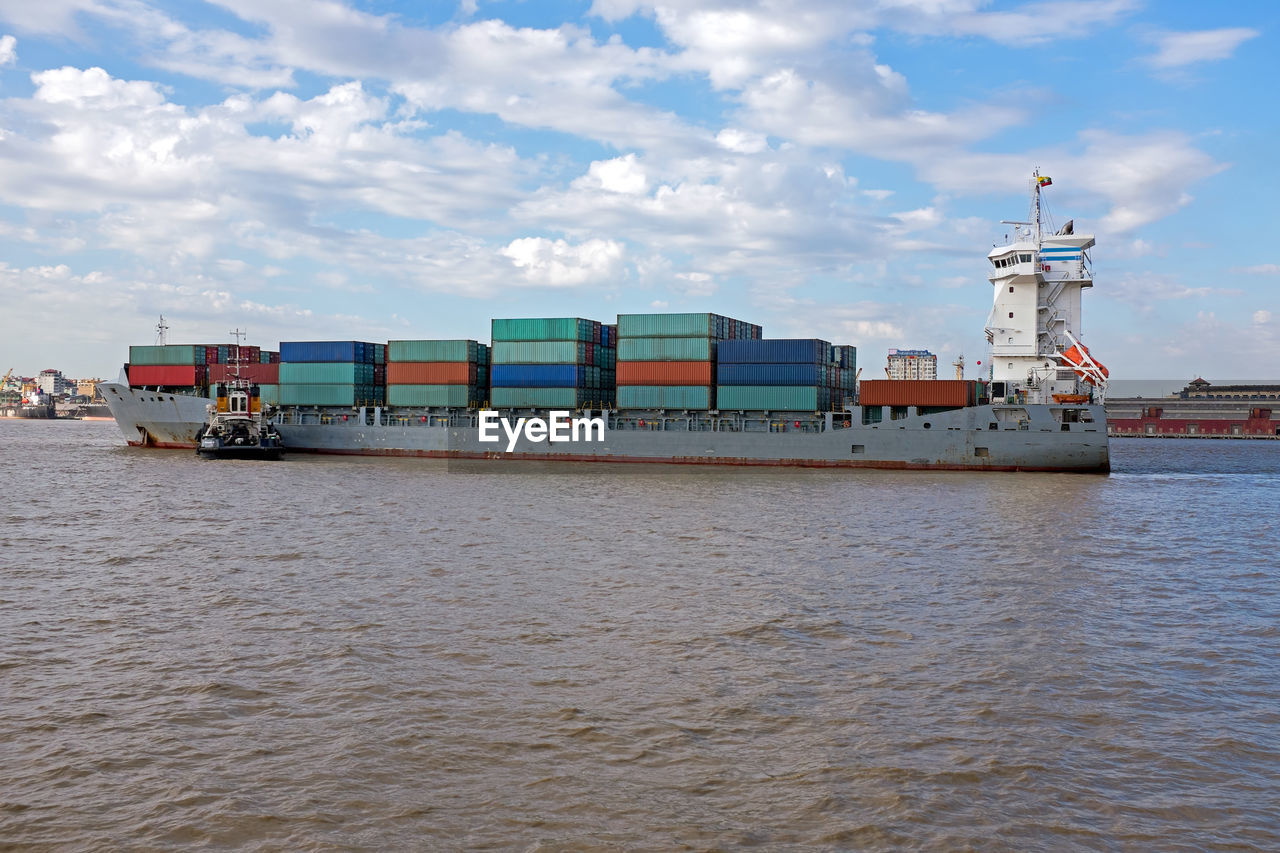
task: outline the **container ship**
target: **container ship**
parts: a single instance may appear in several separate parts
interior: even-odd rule
[[[473,340],[327,341],[281,342],[278,352],[231,345],[169,345],[161,338],[155,346],[134,346],[118,382],[102,384],[102,393],[129,445],[189,448],[231,375],[255,384],[262,403],[274,406],[272,421],[288,452],[482,459],[996,471],[1106,472],[1110,469],[1104,405],[1107,371],[1080,341],[1081,293],[1092,286],[1091,235],[1075,234],[1071,222],[1049,234],[1042,219],[1040,193],[1051,179],[1034,175],[1029,220],[1013,222],[1013,240],[987,254],[994,297],[986,331],[991,348],[989,375],[982,380],[858,380],[856,348],[818,339],[769,339],[759,325],[716,314],[622,314],[614,324],[576,317],[494,319],[488,344]],[[556,419],[572,415],[576,440],[556,440]]]

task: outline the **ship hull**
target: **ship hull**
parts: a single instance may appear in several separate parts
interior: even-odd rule
[[[679,428],[660,430],[610,428],[601,442],[533,442],[521,437],[508,453],[506,438],[498,443],[483,443],[475,427],[359,424],[353,421],[278,426],[286,448],[305,452],[466,459],[838,468],[872,468],[918,470],[1048,471],[1109,472],[1108,442],[1101,406],[1090,408],[1097,422],[1071,424],[1065,432],[1046,406],[1020,407],[1030,415],[1025,427],[1007,423],[993,407],[984,406],[911,417],[871,426],[853,422],[846,428],[836,419],[831,428],[818,431],[702,432]]]
[[[481,442],[477,426],[424,424],[419,417],[388,417],[386,412],[339,414],[322,418],[315,414],[276,424],[288,452],[506,461],[545,461],[918,470],[1109,472],[1109,455],[1105,416],[1102,405],[1078,407],[1082,422],[1063,423],[1053,415],[1064,407],[1030,405],[1017,407],[979,406],[862,425],[856,407],[847,421],[838,415],[829,422],[805,422],[812,430],[790,430],[782,415],[759,431],[701,431],[687,429],[682,418],[651,419],[638,429],[639,419],[612,419],[602,441],[553,443],[519,438],[507,453],[507,441]],[[210,399],[152,392],[107,385],[105,396],[128,443],[140,446],[194,448]]]
[[[132,388],[119,383],[103,383],[100,387],[103,396],[127,443],[131,446],[183,449],[190,449],[196,447],[197,433],[204,426],[208,406],[217,403],[213,398]]]

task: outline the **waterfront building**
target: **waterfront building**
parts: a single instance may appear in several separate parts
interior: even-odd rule
[[[897,349],[891,348],[888,352],[888,361],[886,369],[888,379],[918,379],[933,380],[937,379],[937,356],[927,350],[919,349]]]

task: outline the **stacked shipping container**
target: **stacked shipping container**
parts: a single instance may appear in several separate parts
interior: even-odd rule
[[[687,313],[683,314],[640,314],[618,315],[617,405],[624,409],[681,409],[706,410],[714,407],[717,352],[722,341],[760,339],[762,331],[760,326],[714,314]]]
[[[279,370],[279,400],[282,405],[317,406],[334,406],[381,405],[385,403],[385,345],[356,341],[282,342]]]
[[[275,371],[279,361],[279,352],[264,351],[256,345],[181,345],[130,346],[129,372],[130,386],[137,387],[161,386],[203,389],[228,381],[234,372],[232,366],[239,357],[242,368],[242,376],[252,382],[263,384],[276,384]]]
[[[154,346],[130,346],[129,352],[128,379],[131,387],[206,388],[208,383],[207,368],[211,348],[216,361],[217,348],[203,345],[158,345]]]
[[[391,406],[430,407],[474,407],[488,400],[490,347],[473,340],[399,340],[389,342],[387,349],[387,403]]]
[[[496,319],[492,321],[491,403],[496,408],[580,408],[586,406],[608,406],[614,398],[614,367],[616,356],[611,330],[599,322],[580,318],[531,318],[527,319]]]
[[[771,339],[766,340],[726,341],[720,344],[717,372],[717,407],[722,410],[805,412],[828,411],[839,407],[845,398],[853,395],[854,369],[846,366],[854,357],[853,347],[834,347],[821,339]]]

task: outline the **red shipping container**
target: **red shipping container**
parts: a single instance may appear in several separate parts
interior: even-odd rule
[[[466,385],[475,385],[477,377],[477,365],[473,362],[393,362],[387,364],[386,385],[425,384]]]
[[[941,407],[964,407],[972,404],[973,383],[966,380],[863,380],[859,386],[859,403],[864,406],[918,406]]]
[[[202,365],[130,365],[128,373],[131,387],[170,386],[190,387],[195,386],[204,386],[206,382],[206,367]]]
[[[643,361],[618,361],[616,367],[616,386],[639,385],[670,385],[709,386],[714,384],[714,371],[711,361],[675,361],[665,362]]]
[[[240,378],[257,384],[279,384],[279,364],[259,364],[241,364],[239,371]],[[208,367],[208,378],[210,382],[222,383],[230,381],[236,374],[235,365],[215,364]]]

